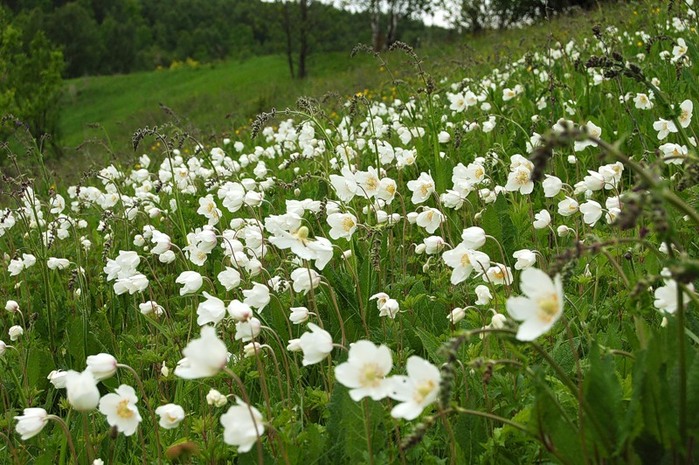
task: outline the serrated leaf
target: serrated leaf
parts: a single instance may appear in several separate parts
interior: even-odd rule
[[[348,389],[343,386],[336,384],[332,394],[329,406],[330,416],[327,427],[328,435],[327,449],[330,455],[328,463],[344,463],[357,464],[364,463],[364,454],[368,447],[368,440],[372,446],[372,450],[380,450],[386,447],[387,440],[385,430],[382,425],[383,410],[380,403],[369,400],[355,402],[349,397]],[[365,427],[365,414],[368,414],[368,420],[370,427],[370,433],[368,439]]]
[[[589,407],[586,417],[586,431],[592,436],[600,454],[607,456],[613,455],[620,440],[620,427],[622,415],[622,389],[616,373],[614,360],[611,355],[603,356],[599,354],[599,347],[595,344],[591,349],[589,357],[590,368],[585,376],[583,387],[584,397]]]

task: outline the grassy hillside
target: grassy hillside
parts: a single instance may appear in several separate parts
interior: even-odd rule
[[[368,89],[391,96],[394,79],[411,81],[416,74],[405,55],[398,52],[382,54],[390,70],[365,53],[350,58],[350,51],[355,44],[349,44],[347,53],[313,54],[310,59],[310,77],[302,82],[290,79],[285,56],[256,57],[245,61],[229,61],[216,64],[122,75],[80,78],[67,81],[60,130],[65,156],[50,163],[61,176],[73,177],[76,164],[86,169],[94,165],[102,165],[110,156],[102,143],[91,142],[108,140],[107,145],[115,155],[131,153],[129,140],[136,129],[172,121],[204,139],[209,135],[222,133],[233,134],[235,129],[247,126],[253,117],[262,111],[293,106],[298,96],[305,95],[321,98],[330,91],[342,97]],[[619,24],[634,14],[635,3],[605,4],[605,9],[571,14],[522,30],[486,33],[479,36],[455,35],[451,43],[429,44],[418,50],[426,69],[435,74],[452,79],[468,75],[481,75],[517,56],[529,51],[541,50],[551,42],[568,40],[588,33],[594,24]],[[176,117],[160,108],[161,103],[176,113]]]

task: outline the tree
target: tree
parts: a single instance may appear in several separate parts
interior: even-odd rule
[[[6,113],[10,113],[27,124],[32,135],[37,138],[46,133],[56,136],[59,111],[59,103],[62,85],[61,72],[63,68],[63,54],[52,45],[40,30],[26,35],[21,23],[13,24],[4,9],[0,9],[0,107]]]
[[[310,39],[312,27],[309,12],[313,0],[279,0],[279,10],[281,13],[281,21],[286,40],[286,51],[287,60],[290,72],[292,78],[304,79],[307,75],[307,59],[310,52]],[[298,53],[297,72],[294,71],[294,44],[298,42]],[[298,20],[295,21],[296,18],[291,9],[290,4],[296,4],[298,7]],[[298,40],[294,41],[294,32],[298,32]],[[292,27],[297,23],[297,28]]]
[[[104,50],[98,25],[91,11],[79,2],[71,2],[55,10],[47,19],[45,25],[48,36],[54,43],[61,44],[66,63],[66,72],[68,77],[77,77],[94,73],[98,68]]]
[[[430,13],[433,9],[442,0],[343,0],[344,6],[352,9],[367,12],[369,16],[372,36],[372,46],[375,51],[380,51],[388,47],[398,40],[398,27],[400,23],[409,18],[419,16],[426,13]]]

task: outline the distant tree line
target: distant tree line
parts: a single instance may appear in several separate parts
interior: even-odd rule
[[[371,38],[369,12],[351,13],[317,1],[305,1],[306,12],[294,5],[290,7],[282,2],[265,2],[255,0],[4,0],[15,26],[30,35],[42,30],[48,39],[61,49],[65,62],[64,76],[69,78],[87,75],[123,73],[169,66],[173,62],[191,59],[201,62],[276,53],[286,53],[289,46],[297,50],[300,38],[306,41],[305,48],[314,52],[331,51],[347,51],[358,42],[369,42]],[[426,29],[419,21],[404,21],[397,33],[403,40],[414,42]],[[307,28],[305,37],[297,31],[302,24]],[[307,16],[302,22],[299,17],[300,13]]]

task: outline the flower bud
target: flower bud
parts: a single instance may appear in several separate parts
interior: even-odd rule
[[[222,394],[218,391],[212,388],[207,395],[206,398],[208,405],[212,405],[216,407],[220,407],[224,406],[227,402],[227,397]]]
[[[100,354],[88,356],[86,361],[87,363],[87,367],[92,373],[96,381],[100,381],[111,377],[117,372],[117,361],[115,357],[106,353],[100,353]]]

